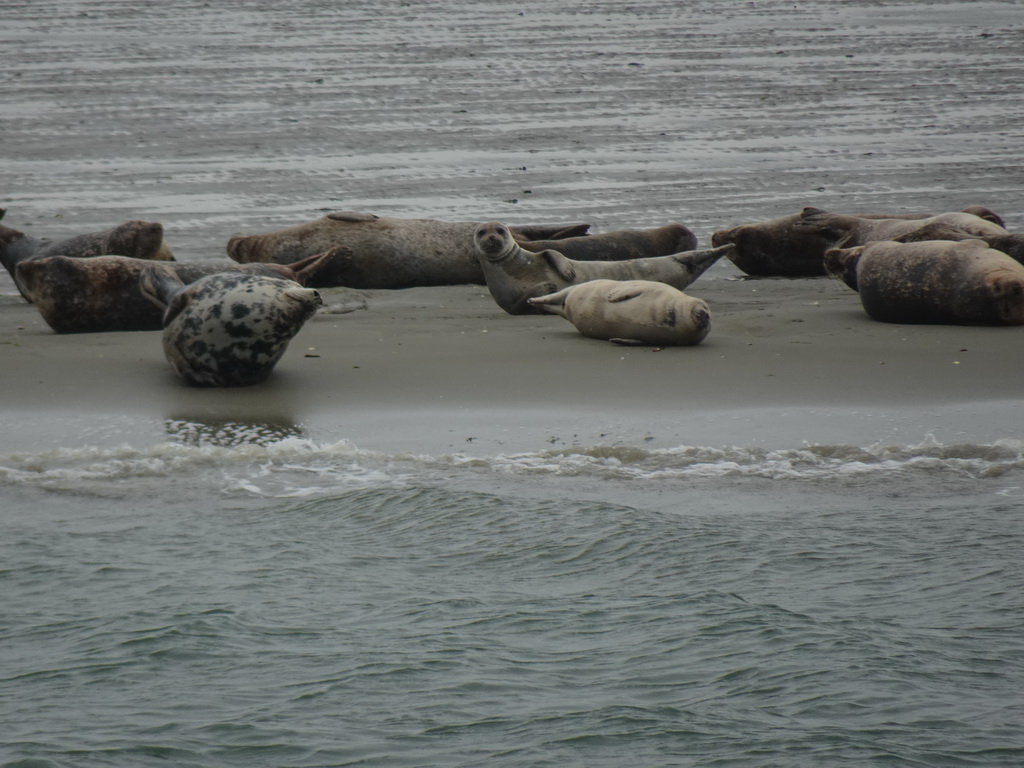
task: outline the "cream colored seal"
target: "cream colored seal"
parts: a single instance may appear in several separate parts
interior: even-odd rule
[[[683,346],[698,344],[709,334],[711,323],[710,310],[705,302],[664,283],[640,280],[620,281],[599,279],[564,288],[552,294],[529,299],[530,304],[566,318],[585,336],[628,345]]]

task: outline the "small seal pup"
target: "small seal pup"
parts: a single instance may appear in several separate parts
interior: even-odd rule
[[[482,223],[476,230],[474,238],[479,260],[489,292],[500,307],[510,314],[542,313],[543,309],[528,302],[530,298],[552,293],[570,285],[597,279],[624,280],[644,280],[661,282],[682,290],[692,283],[720,258],[733,250],[731,243],[716,249],[684,252],[655,257],[616,261],[579,261],[568,258],[558,250],[549,249],[536,253],[520,246],[507,226],[499,222]]]
[[[21,263],[57,255],[82,259],[105,255],[116,255],[150,261],[174,261],[174,256],[163,240],[163,225],[157,222],[132,220],[102,231],[80,235],[57,241],[45,241],[36,239],[18,231],[0,226],[0,260],[11,275],[23,297],[30,300],[19,281],[16,268]]]
[[[163,346],[166,357],[178,374],[190,385],[206,387],[229,387],[254,385],[264,381],[282,356],[291,340],[322,304],[319,292],[282,278],[232,273],[208,275],[187,286],[175,277],[154,269],[146,269],[140,282],[143,293],[158,305],[165,308],[163,319]]]
[[[564,288],[552,294],[529,299],[530,303],[569,320],[582,335],[626,345],[681,346],[698,344],[709,334],[711,322],[709,307],[703,300],[690,296],[664,283],[641,280],[618,281],[599,279]]]
[[[935,240],[909,243],[881,241],[846,249],[832,249],[825,253],[824,262],[829,272],[859,293],[863,309],[874,320],[892,323],[937,324],[1024,325],[1024,266],[1005,254],[989,247],[982,240],[946,241]]]
[[[187,284],[207,275],[223,272],[234,272],[292,279],[304,286],[329,259],[331,254],[322,254],[292,265],[189,262],[149,262],[123,256],[100,256],[84,259],[56,256],[22,262],[17,267],[18,278],[29,300],[37,308],[45,322],[57,333],[75,333],[158,330],[162,328],[163,310],[141,293],[140,278],[145,269],[156,269]]]
[[[712,235],[712,246],[719,246],[732,242],[737,248],[729,257],[736,267],[750,276],[785,276],[789,277],[818,276],[826,274],[822,261],[825,250],[841,246],[840,241],[847,233],[808,224],[807,217],[826,212],[816,208],[807,207],[798,213],[717,231]],[[917,222],[917,226],[930,217],[927,213],[909,214],[864,213],[851,215],[860,220],[906,222]],[[1000,227],[1001,218],[989,209],[979,206],[970,206],[963,211]],[[863,243],[849,242],[850,246]]]
[[[420,286],[484,283],[472,244],[472,233],[479,222],[450,222],[434,220],[382,217],[362,212],[335,212],[312,221],[269,233],[229,238],[226,248],[229,258],[241,263],[262,262],[285,264],[341,246],[350,248],[347,260],[336,262],[336,270],[326,270],[315,283],[315,287],[340,286],[363,289],[393,289]],[[569,225],[526,225],[517,229],[525,239],[557,239],[586,233],[589,224]]]

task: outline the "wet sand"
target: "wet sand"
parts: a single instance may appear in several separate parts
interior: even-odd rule
[[[281,8],[219,2],[215,8],[173,0],[145,10],[118,3],[22,2],[10,8],[1,35],[0,117],[5,155],[4,224],[40,237],[66,237],[136,218],[161,221],[178,260],[222,260],[228,236],[274,230],[343,208],[399,216],[527,222],[590,221],[595,231],[683,222],[707,245],[713,230],[794,212],[807,204],[833,210],[944,211],[982,203],[1002,214],[1012,232],[1024,228],[1020,199],[1022,119],[1019,6],[1011,2],[835,2],[796,7],[791,3],[657,2],[643,5],[474,2],[424,7],[389,1],[337,8],[309,2]],[[164,434],[168,421],[264,423],[382,451],[488,452],[583,444],[678,445],[912,442],[931,436],[949,442],[1019,437],[1022,408],[1019,365],[1024,329],[885,325],[866,318],[853,291],[829,279],[746,279],[729,263],[720,263],[688,290],[712,305],[712,334],[698,347],[660,350],[621,347],[583,338],[560,317],[506,316],[480,285],[360,292],[367,308],[341,314],[323,311],[302,330],[266,385],[238,390],[196,390],[178,381],[162,356],[159,332],[58,336],[0,277],[1,450]],[[329,307],[352,298],[340,288],[324,292]]]

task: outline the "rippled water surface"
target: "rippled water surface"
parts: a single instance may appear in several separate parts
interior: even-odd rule
[[[1024,548],[1024,460],[1021,445],[815,446],[793,450],[584,448],[490,457],[387,455],[331,444],[221,428],[219,440],[203,435],[198,425],[175,424],[178,439],[145,448],[87,448],[7,455],[0,459],[2,634],[3,757],[6,765],[218,766],[409,765],[822,765],[1019,765],[1021,758]]]

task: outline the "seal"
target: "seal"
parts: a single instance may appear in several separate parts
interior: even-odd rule
[[[720,258],[735,249],[731,244],[714,249],[676,253],[670,255],[614,261],[581,261],[568,258],[559,250],[548,249],[535,253],[519,245],[509,227],[499,222],[488,222],[477,227],[474,238],[478,257],[488,289],[498,306],[513,315],[544,312],[529,302],[530,298],[552,293],[567,286],[597,279],[625,280],[644,280],[661,282],[682,290],[692,283]]]
[[[799,222],[794,226],[798,231],[820,236],[833,243],[835,247],[852,247],[878,241],[894,240],[913,232],[927,231],[931,228],[943,226],[960,231],[970,236],[979,237],[1009,234],[1003,226],[972,213],[958,212],[944,213],[922,219],[875,219],[853,215],[836,214],[814,208],[805,208],[801,213]]]
[[[555,240],[525,240],[520,237],[515,227],[508,227],[523,249],[535,252],[554,249],[571,259],[579,261],[614,261],[631,260],[668,255],[697,249],[698,240],[692,231],[677,222],[655,228],[638,230],[634,229],[614,230],[608,232],[575,237],[567,237]]]
[[[165,308],[163,319],[163,346],[166,357],[176,372],[190,385],[202,387],[230,387],[255,385],[264,382],[284,353],[291,340],[322,304],[319,292],[290,280],[265,276],[231,273],[210,274],[186,286],[176,278],[154,269],[143,271],[140,283],[143,293],[158,305]]]
[[[896,242],[906,243],[933,240],[961,241],[972,239],[982,240],[991,248],[1001,251],[1020,263],[1024,264],[1024,235],[1013,233],[984,235],[980,236],[972,234],[964,229],[945,222],[938,222],[922,226],[919,228],[892,238]]]
[[[11,275],[23,297],[30,300],[19,281],[17,270],[18,265],[30,260],[42,259],[57,255],[83,259],[104,255],[116,255],[150,261],[174,261],[173,254],[164,241],[162,223],[137,220],[131,220],[106,230],[79,235],[53,242],[36,239],[16,230],[0,226],[0,260]]]
[[[359,212],[334,212],[315,220],[269,233],[229,238],[226,249],[230,258],[241,263],[263,262],[285,264],[342,246],[349,248],[349,258],[336,262],[334,270],[325,270],[314,283],[315,287],[341,286],[364,289],[390,289],[423,286],[484,283],[472,244],[472,233],[479,222],[448,222],[439,220],[394,218]],[[527,225],[519,229],[525,239],[553,239],[582,234],[588,230],[588,224]]]
[[[618,281],[600,279],[567,287],[548,295],[531,298],[530,303],[569,320],[583,336],[629,345],[682,346],[698,344],[709,334],[711,324],[710,311],[706,303],[664,283],[640,280]]]
[[[420,219],[387,218],[361,212],[339,212],[329,214],[317,220],[267,234],[232,237],[227,244],[228,256],[241,263],[262,262],[285,263],[339,246],[351,248],[349,258],[334,263],[335,270],[321,272],[316,287],[339,286],[363,289],[389,289],[434,285],[481,284],[485,282],[473,245],[473,232],[480,222],[450,222]],[[695,247],[697,239],[685,226],[673,224],[648,230],[623,230],[587,236],[588,224],[569,225],[518,225],[509,227],[525,249],[541,251],[554,246],[571,258],[582,260],[612,260],[665,255]]]
[[[47,324],[57,333],[78,333],[161,330],[163,310],[140,292],[140,279],[144,270],[153,269],[186,285],[210,274],[232,272],[290,279],[304,286],[331,258],[329,254],[322,254],[291,265],[257,264],[242,265],[234,263],[148,262],[121,256],[98,256],[86,259],[56,256],[22,262],[17,267],[18,278],[31,301]]]
[[[751,276],[781,276],[796,277],[825,275],[822,259],[825,251],[842,245],[839,241],[849,233],[807,223],[807,217],[826,213],[820,209],[808,207],[798,213],[717,231],[712,235],[712,246],[718,246],[733,243],[737,249],[729,258],[741,271]],[[855,219],[885,222],[918,222],[918,226],[932,215],[925,213],[898,214],[876,213],[851,214]],[[964,211],[980,220],[986,217],[989,224],[999,226],[1000,216],[981,206],[970,206]],[[863,243],[850,242],[845,244],[850,246]]]
[[[845,249],[830,249],[824,257],[829,272],[858,292],[864,310],[874,320],[891,323],[975,325],[1024,325],[1024,266],[980,240],[948,241],[934,240],[910,243],[880,241]]]

